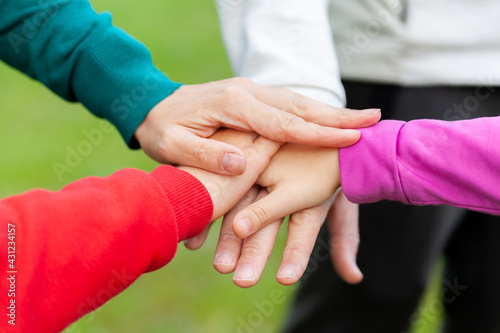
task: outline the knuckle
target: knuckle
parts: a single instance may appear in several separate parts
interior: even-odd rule
[[[239,103],[248,96],[248,91],[243,86],[238,84],[234,84],[233,82],[228,82],[230,83],[226,84],[221,88],[218,103],[223,105],[228,105],[233,106]]]
[[[284,251],[284,256],[297,258],[301,258],[305,257],[304,250],[305,246],[306,245],[298,242],[291,245],[287,246]]]
[[[285,114],[282,120],[282,129],[284,133],[288,135],[287,133],[292,133],[295,128],[301,124],[305,122],[302,118],[295,116],[291,114],[287,113],[288,114]]]
[[[230,97],[232,98],[236,96],[242,92],[243,90],[240,86],[230,83],[226,85],[221,89],[222,93],[222,96],[227,98]]]
[[[338,236],[332,236],[330,240],[330,246],[332,251],[334,251],[344,246],[344,240],[342,237]]]
[[[193,157],[197,160],[200,161],[204,161],[208,159],[209,152],[208,149],[207,145],[204,143],[200,143],[199,145],[193,148],[192,153]]]
[[[171,154],[169,153],[172,151],[172,147],[175,145],[175,141],[173,141],[171,136],[167,133],[163,133],[160,137],[160,138],[156,145],[156,153],[167,162],[168,160],[168,163],[175,162],[172,158]]]
[[[184,147],[183,151],[190,153],[192,161],[190,161],[192,166],[200,167],[207,170],[218,170],[223,169],[222,164],[218,163],[219,159],[218,152],[214,150],[212,146],[208,142],[202,141],[194,147]]]
[[[292,100],[291,105],[291,109],[293,110],[294,114],[300,117],[301,117],[309,113],[310,109],[310,105],[308,102],[301,98],[300,98],[298,94],[295,99]]]
[[[235,77],[230,80],[235,83],[237,85],[245,87],[250,87],[255,84],[250,79],[243,77]]]
[[[330,238],[331,249],[334,250],[348,246],[352,246],[356,247],[359,245],[360,241],[359,234],[355,233],[347,233],[349,234],[335,235]]]
[[[254,216],[255,216],[255,220],[251,222],[256,222],[257,225],[252,226],[255,227],[259,228],[265,225],[268,220],[268,215],[267,213],[262,207],[258,206],[250,206],[249,209]],[[254,224],[256,223],[251,223]]]
[[[294,213],[294,216],[293,223],[299,225],[299,226],[306,225],[322,225],[324,222],[326,214],[327,213],[322,210],[316,209],[305,209],[307,210],[300,211],[296,213]]]
[[[344,108],[341,108],[337,109],[337,116],[339,124],[340,128],[345,127],[348,121],[347,116],[348,118],[347,110]]]
[[[244,245],[244,248],[245,254],[248,254],[253,257],[267,257],[268,255],[261,244],[254,242],[249,242]]]
[[[231,232],[221,232],[219,236],[219,243],[238,243],[241,241]]]

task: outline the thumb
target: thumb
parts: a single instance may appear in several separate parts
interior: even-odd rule
[[[280,186],[278,185],[271,193],[250,205],[236,214],[233,221],[233,230],[236,235],[242,239],[252,234],[273,222],[288,215],[305,208],[303,204],[302,199],[293,192],[289,190],[287,186]]]
[[[215,173],[225,175],[240,175],[246,170],[246,158],[242,151],[233,145],[210,139],[202,138],[192,133],[182,132],[183,140],[179,140],[177,144],[161,149],[162,153],[162,158],[176,164],[195,167]]]

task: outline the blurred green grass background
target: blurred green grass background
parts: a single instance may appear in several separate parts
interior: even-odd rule
[[[95,312],[87,315],[64,332],[100,333],[115,332],[218,332],[277,332],[281,326],[293,296],[294,287],[283,287],[274,280],[286,234],[282,229],[277,244],[262,278],[256,287],[249,289],[240,289],[232,284],[231,277],[220,275],[211,266],[218,231],[214,229],[206,245],[199,251],[192,253],[181,246],[173,262],[161,270],[144,275],[126,291]],[[78,105],[65,102],[37,83],[0,63],[0,98],[2,105],[0,116],[0,171],[1,175],[0,198],[37,187],[56,190],[70,182],[89,175],[106,176],[121,168],[132,167],[150,171],[157,165],[142,152],[128,150],[116,131],[105,135],[103,142],[93,147],[92,152],[59,180],[51,166],[56,161],[64,164],[68,147],[73,150],[85,137],[81,131],[99,128],[99,120]],[[148,46],[152,53],[156,65],[174,80],[186,83],[199,83],[227,78],[232,75],[219,33],[215,4],[211,1],[194,0],[184,1],[148,0],[140,2],[127,2],[115,0],[93,0],[93,5],[99,12],[108,11],[113,13],[115,25],[121,27]],[[413,329],[413,333],[435,333],[441,316],[433,312],[423,323]],[[430,301],[436,299],[439,286],[439,275],[436,276],[422,308],[424,312]],[[273,304],[272,310],[260,311],[258,304],[269,304],[272,295],[280,295],[280,304]]]

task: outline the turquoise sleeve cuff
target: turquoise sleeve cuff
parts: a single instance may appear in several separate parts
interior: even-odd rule
[[[181,84],[172,81],[154,66],[149,52],[146,47],[119,29],[112,27],[110,15],[104,14],[101,17],[103,27],[94,29],[80,47],[84,49],[74,71],[72,82],[73,90],[76,98],[95,115],[107,119],[115,125],[130,148],[140,148],[133,135],[136,129],[154,106],[174,92]]]

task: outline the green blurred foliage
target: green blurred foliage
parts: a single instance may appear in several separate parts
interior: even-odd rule
[[[280,232],[275,250],[259,284],[251,289],[240,289],[232,284],[231,277],[220,275],[211,266],[218,232],[217,222],[205,246],[195,253],[189,252],[181,245],[173,262],[161,270],[144,275],[126,291],[95,312],[87,315],[64,332],[100,333],[115,332],[194,332],[207,333],[236,332],[240,326],[243,332],[275,332],[281,327],[296,287],[282,287],[274,279],[280,261],[285,237],[285,229]],[[150,171],[158,164],[147,157],[142,151],[130,151],[121,139],[117,131],[104,135],[103,142],[92,146],[92,151],[67,173],[58,178],[53,167],[54,161],[64,164],[69,150],[75,150],[85,138],[83,132],[99,128],[100,121],[77,104],[67,103],[36,82],[0,63],[0,98],[2,105],[0,116],[0,171],[1,175],[0,198],[37,187],[57,190],[74,180],[87,176],[106,176],[121,168],[132,167]],[[199,83],[227,78],[232,75],[219,34],[215,5],[212,1],[192,0],[187,1],[147,0],[140,2],[129,2],[113,0],[93,0],[93,4],[99,12],[108,11],[113,13],[114,23],[141,41],[151,50],[155,64],[174,80],[185,83]],[[426,329],[417,332],[434,332]]]

